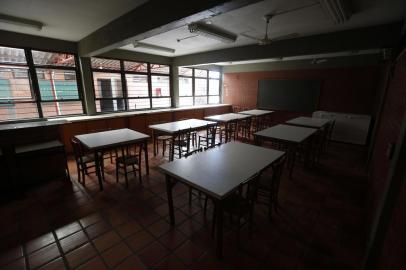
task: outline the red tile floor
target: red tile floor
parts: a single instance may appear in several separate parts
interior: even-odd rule
[[[168,223],[168,209],[163,175],[157,170],[157,165],[167,161],[160,156],[154,158],[150,144],[150,176],[143,176],[143,186],[139,184],[138,179],[130,179],[130,189],[125,189],[123,178],[118,185],[115,180],[114,164],[107,165],[105,190],[101,192],[94,175],[87,177],[86,188],[76,182],[75,164],[69,160],[72,182],[56,180],[26,193],[23,197],[1,205],[0,212],[0,269],[214,269],[358,269],[361,261],[364,241],[366,176],[363,166],[365,158],[365,148],[333,143],[317,168],[305,168],[300,163],[296,164],[293,179],[283,176],[280,192],[280,209],[278,213],[274,213],[271,222],[267,217],[265,208],[261,206],[256,207],[254,219],[254,232],[251,238],[245,228],[242,229],[239,244],[228,223],[225,230],[224,258],[219,260],[215,258],[214,243],[210,233],[211,223],[211,211],[203,216],[201,200],[196,196],[189,207],[187,189],[179,183],[174,189],[176,213],[176,226],[172,229]]]

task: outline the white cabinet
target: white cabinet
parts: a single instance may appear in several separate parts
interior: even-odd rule
[[[313,113],[313,117],[321,118],[334,119],[335,123],[334,129],[332,135],[332,140],[342,142],[364,145],[366,144],[370,126],[371,120],[371,116],[367,115],[355,114],[350,114],[333,112],[321,111],[317,111]]]

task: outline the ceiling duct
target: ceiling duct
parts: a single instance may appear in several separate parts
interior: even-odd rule
[[[226,31],[208,24],[198,23],[199,22],[195,23],[192,23],[188,25],[188,30],[192,33],[197,34],[226,43],[232,43],[236,41],[237,37],[237,35],[227,32]]]

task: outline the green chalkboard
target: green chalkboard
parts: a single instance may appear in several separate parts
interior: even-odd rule
[[[321,80],[273,80],[267,79],[265,80],[259,80],[258,87],[257,108],[289,111],[312,112],[317,110],[318,101],[320,93]]]

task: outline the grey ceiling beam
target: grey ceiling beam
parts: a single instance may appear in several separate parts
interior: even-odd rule
[[[303,37],[287,40],[276,41],[268,45],[253,45],[224,49],[175,57],[173,61],[173,65],[178,66],[199,65],[199,64],[223,62],[238,61],[284,57],[338,52],[393,47],[399,40],[402,27],[402,22],[389,24],[330,33]]]
[[[236,9],[261,1],[259,0],[236,0],[232,1],[218,0],[192,1],[188,0],[166,1],[151,0],[116,19],[79,41],[79,55],[88,57],[102,54],[122,46],[127,45],[136,40],[142,40],[180,27],[192,22],[201,20]]]

